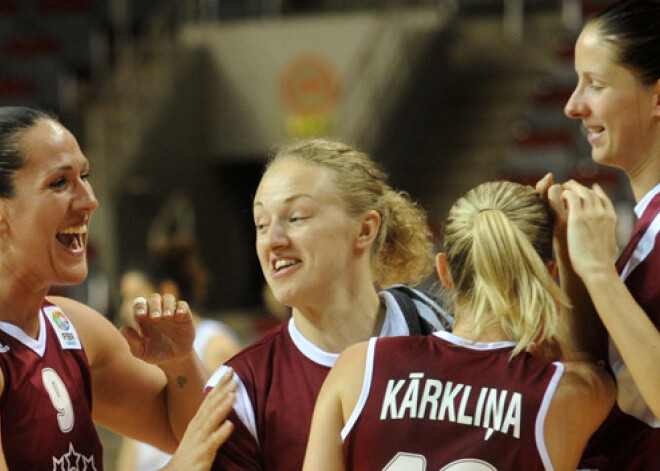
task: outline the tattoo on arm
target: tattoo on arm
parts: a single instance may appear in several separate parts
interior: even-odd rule
[[[176,380],[177,384],[180,388],[183,388],[187,383],[187,378],[182,376],[178,376]]]

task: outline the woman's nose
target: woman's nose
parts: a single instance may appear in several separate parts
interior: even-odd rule
[[[582,93],[576,88],[571,95],[568,100],[564,108],[564,112],[566,116],[572,119],[580,119],[585,116],[587,109],[582,96]]]
[[[97,209],[99,205],[99,203],[95,195],[92,187],[90,183],[86,182],[80,182],[79,185],[80,191],[73,204],[75,209],[93,211]]]

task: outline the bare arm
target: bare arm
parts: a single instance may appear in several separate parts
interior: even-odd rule
[[[0,440],[0,471],[8,471],[8,465],[7,467],[3,446],[2,448],[2,443]],[[4,390],[5,383],[4,380],[4,374],[0,370],[0,397]],[[0,418],[0,437],[2,436],[1,417]]]
[[[343,446],[340,432],[356,406],[363,384],[367,347],[367,343],[363,342],[349,347],[342,353],[326,379],[316,402],[308,444],[303,467],[303,471],[342,471],[346,469],[343,456]]]
[[[554,183],[552,174],[548,174],[536,184],[536,188],[546,199],[554,215],[555,219],[553,238],[553,247],[557,263],[560,286],[571,302],[571,307],[563,313],[559,327],[559,336],[561,344],[561,356],[563,360],[588,360],[595,361],[607,359],[607,333],[595,309],[585,285],[573,268],[569,255],[567,236],[567,211],[562,197],[563,187]]]
[[[179,440],[185,431],[188,424],[197,411],[202,401],[204,387],[209,375],[193,348],[195,329],[191,311],[186,301],[178,301],[170,294],[160,295],[155,293],[148,296],[146,304],[134,305],[134,316],[137,330],[127,326],[122,329],[133,355],[144,361],[158,366],[166,376],[166,402],[168,406],[168,418],[175,436]]]
[[[235,398],[234,393],[237,384],[231,380],[233,376],[233,370],[229,370],[222,378],[216,387],[207,395],[195,416],[191,421],[176,452],[168,465],[164,467],[162,471],[175,471],[179,470],[194,471],[206,471],[211,468],[218,449],[227,439],[233,431],[233,424],[225,419],[231,410]]]
[[[613,406],[616,392],[613,379],[603,369],[591,362],[567,362],[565,372],[561,379],[549,408],[544,430],[546,445],[555,470],[560,471],[572,471],[576,469],[579,461],[589,438],[603,422]]]
[[[184,349],[175,352],[173,360],[164,361],[165,366],[160,368],[145,362],[132,355],[127,342],[110,322],[91,308],[68,298],[55,298],[50,300],[63,308],[75,326],[83,343],[90,367],[94,405],[93,418],[100,423],[120,433],[154,445],[168,452],[174,452],[178,443],[178,436],[175,432],[175,422],[170,421],[170,412],[179,407],[192,417],[202,399],[202,389],[205,379],[200,363],[190,345],[187,354]],[[168,321],[173,331],[180,327],[173,318]],[[186,423],[181,427],[181,435],[185,429]],[[187,378],[177,382],[176,377]],[[167,369],[169,376],[164,375]]]
[[[597,186],[590,190],[574,182],[568,182],[565,186],[563,197],[567,204],[569,212],[569,248],[572,262],[576,271],[581,277],[602,321],[619,351],[644,399],[656,417],[660,417],[660,370],[656,367],[660,362],[660,333],[651,320],[635,300],[619,276],[614,263],[616,248],[615,232],[616,216],[612,203],[602,190]]]

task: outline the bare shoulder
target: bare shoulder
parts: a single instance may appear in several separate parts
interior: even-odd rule
[[[352,411],[357,403],[363,387],[365,370],[365,365],[368,348],[368,342],[360,342],[345,349],[341,354],[337,360],[326,380],[327,386],[340,400],[345,411]]]
[[[70,298],[57,296],[50,296],[46,299],[51,303],[61,308],[74,325],[84,347],[91,365],[94,361],[95,357],[109,345],[114,345],[113,350],[125,343],[123,338],[115,326],[99,312],[80,302]]]
[[[615,385],[613,379],[601,366],[589,361],[571,361],[564,363],[565,368],[565,372],[560,383],[559,393],[563,395],[583,397],[587,400],[602,403],[606,406],[608,404],[612,405],[615,397]]]
[[[590,361],[572,361],[564,363],[565,371],[558,386],[556,395],[553,401],[553,406],[559,405],[565,410],[576,410],[585,428],[593,432],[606,417],[613,405],[616,397],[616,388],[613,378],[600,366]]]
[[[333,369],[335,371],[342,374],[351,373],[356,373],[360,371],[364,371],[368,347],[368,342],[364,341],[347,347],[339,356]]]

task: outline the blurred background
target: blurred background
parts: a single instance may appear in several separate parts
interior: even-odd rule
[[[255,252],[251,205],[262,167],[274,145],[293,138],[325,136],[347,142],[372,155],[388,169],[392,185],[408,192],[429,212],[433,233],[441,241],[442,223],[453,200],[481,181],[504,178],[532,184],[550,170],[559,181],[569,178],[603,185],[618,206],[620,239],[625,240],[633,224],[632,197],[621,173],[594,166],[579,124],[563,116],[563,107],[576,81],[572,66],[573,44],[585,17],[609,3],[603,0],[0,0],[0,105],[28,105],[54,110],[78,139],[91,164],[93,186],[101,203],[90,233],[90,276],[84,285],[58,289],[92,305],[113,320],[118,321],[120,275],[129,268],[146,262],[155,242],[165,236],[182,236],[191,240],[208,273],[207,293],[199,309],[232,325],[246,343],[280,320],[273,313],[279,309],[265,291]]]

